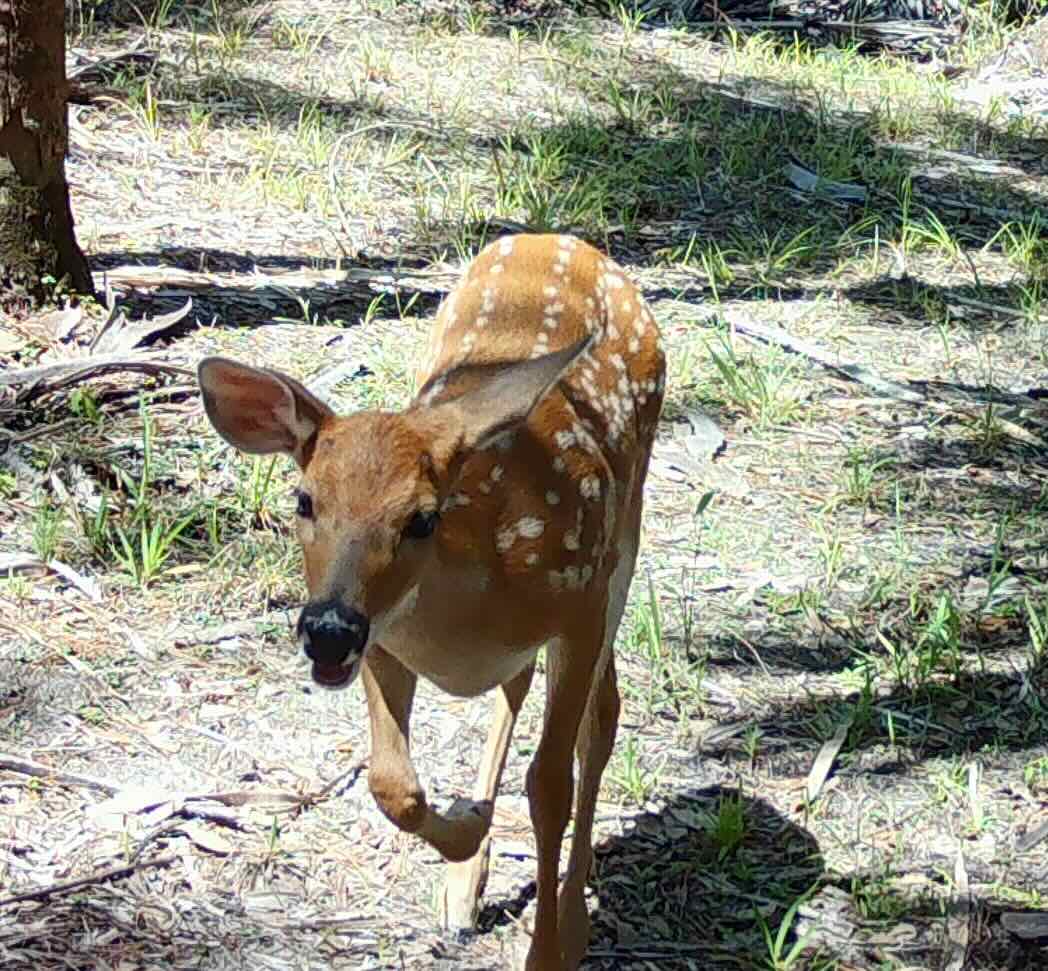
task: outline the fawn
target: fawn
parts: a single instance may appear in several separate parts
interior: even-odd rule
[[[544,727],[525,780],[537,849],[537,901],[526,971],[573,971],[585,955],[590,927],[583,893],[592,862],[592,825],[600,781],[614,744],[620,705],[612,650],[636,563],[643,490],[664,391],[666,369],[657,326],[641,294],[614,262],[574,236],[525,234],[501,238],[482,250],[438,312],[412,403],[401,412],[366,411],[341,417],[289,376],[213,356],[200,361],[198,377],[207,416],[222,438],[245,453],[287,453],[301,469],[296,517],[309,596],[296,628],[316,683],[345,687],[361,671],[371,727],[369,787],[383,814],[399,829],[419,835],[449,862],[442,907],[445,927],[472,928],[487,875],[492,813],[514,723],[529,689],[538,652],[548,642]],[[464,698],[497,689],[495,708],[472,799],[459,799],[444,813],[429,805],[409,756],[409,723],[417,677]],[[561,844],[576,787],[574,833],[565,881],[557,893]],[[575,786],[573,753],[580,764]]]

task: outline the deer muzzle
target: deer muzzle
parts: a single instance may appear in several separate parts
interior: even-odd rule
[[[301,612],[297,626],[299,640],[305,654],[312,662],[312,677],[315,682],[326,687],[341,687],[349,684],[357,674],[370,631],[370,623],[366,616],[335,599],[305,604]]]

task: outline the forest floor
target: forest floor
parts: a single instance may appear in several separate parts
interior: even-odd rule
[[[1022,79],[1023,53],[1046,36],[983,25],[956,45],[947,64],[619,15],[602,19],[559,10],[496,17],[473,5],[346,0],[194,3],[147,3],[131,25],[91,19],[89,3],[68,26],[76,85],[68,170],[79,237],[102,289],[131,323],[92,307],[2,323],[0,356],[6,370],[84,358],[87,375],[0,387],[0,957],[5,969],[500,968],[531,914],[535,852],[522,785],[544,699],[541,670],[516,733],[495,818],[492,870],[480,932],[466,941],[443,937],[435,919],[442,869],[436,853],[384,821],[366,789],[366,718],[360,686],[336,695],[310,689],[289,631],[305,592],[290,522],[291,463],[238,456],[207,425],[192,380],[196,360],[212,351],[291,371],[341,409],[406,402],[412,366],[438,302],[482,242],[523,227],[577,233],[611,252],[641,285],[666,335],[671,380],[647,495],[645,541],[618,647],[624,715],[597,816],[598,861],[589,887],[594,924],[586,968],[839,971],[1048,968],[1048,124]],[[470,791],[492,700],[456,701],[424,687],[414,715],[413,757],[436,803]],[[87,885],[7,900],[85,877]]]

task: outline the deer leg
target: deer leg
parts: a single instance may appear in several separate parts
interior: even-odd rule
[[[547,694],[545,718],[541,739],[527,776],[528,795],[537,848],[537,899],[533,936],[525,964],[526,971],[561,971],[565,968],[558,928],[557,891],[561,844],[570,813],[573,790],[573,753],[603,642],[603,625],[559,638],[547,651]]]
[[[492,814],[515,722],[531,684],[534,668],[533,662],[513,679],[500,687],[496,697],[494,719],[488,734],[474,791],[474,801],[483,806],[489,806]],[[445,928],[457,931],[471,930],[475,925],[478,906],[487,880],[490,849],[490,834],[485,834],[477,853],[465,862],[449,863],[442,903],[442,921]]]
[[[409,746],[409,723],[417,677],[376,643],[366,652],[362,674],[369,712],[371,732],[371,753],[368,779],[371,792],[384,815],[400,830],[418,835],[450,861],[466,860],[476,853],[490,825],[490,815],[480,806],[468,800],[458,800],[445,815],[438,813],[429,806],[410,759]]]
[[[589,938],[590,924],[584,893],[593,861],[592,830],[601,777],[612,752],[617,728],[620,705],[613,655],[609,652],[602,675],[590,700],[580,729],[577,751],[580,767],[572,845],[565,879],[560,891],[558,910],[559,935],[566,966],[571,971],[577,968],[585,954]]]
[[[601,656],[581,724],[576,748],[580,769],[572,844],[567,871],[558,902],[558,920],[561,948],[568,971],[575,971],[585,954],[589,938],[590,922],[585,902],[585,887],[592,865],[592,829],[601,779],[614,746],[620,709],[614,654],[615,639],[624,612],[635,565],[640,529],[640,519],[637,513],[627,535],[633,542],[624,541],[620,549],[620,558],[609,584]]]

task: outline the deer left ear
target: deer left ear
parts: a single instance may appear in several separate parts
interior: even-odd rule
[[[462,365],[443,375],[433,376],[420,391],[416,400],[423,400],[428,391],[440,381],[446,389],[446,393],[454,395],[456,385],[464,385],[468,390],[434,407],[459,433],[459,450],[467,453],[483,449],[527,420],[534,408],[591,346],[594,337],[590,336],[570,347],[540,357],[507,364]]]
[[[198,365],[198,380],[207,416],[218,433],[237,449],[250,454],[287,453],[302,466],[321,422],[333,415],[333,411],[297,381],[279,372],[251,367],[222,357],[207,357]]]

